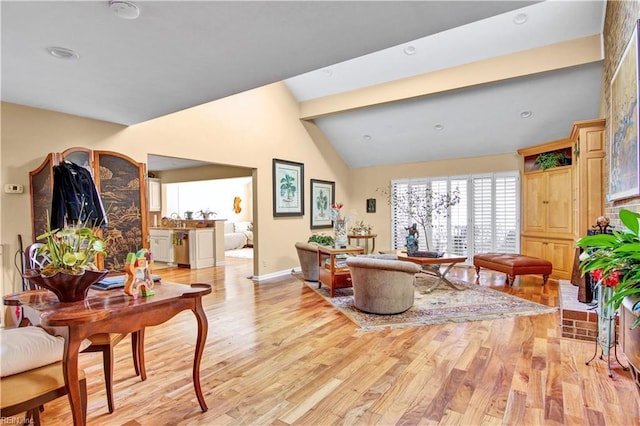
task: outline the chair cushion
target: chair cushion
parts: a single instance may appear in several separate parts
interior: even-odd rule
[[[57,362],[25,372],[24,374],[18,374],[7,377],[0,381],[1,385],[0,399],[3,412],[6,407],[11,407],[20,403],[37,398],[48,393],[64,387],[64,377],[61,363]],[[79,369],[78,373],[80,381],[86,378],[83,370]]]
[[[22,372],[60,361],[62,357],[64,349],[64,338],[60,336],[53,336],[40,327],[34,326],[5,329],[0,329],[0,376],[4,377]],[[82,344],[80,350],[83,350],[90,345],[90,341],[86,340]]]

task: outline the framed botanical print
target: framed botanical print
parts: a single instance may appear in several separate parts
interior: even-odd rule
[[[331,212],[331,205],[335,204],[335,183],[330,181],[311,179],[311,192],[310,201],[311,223],[311,229],[328,228],[332,227]]]
[[[277,159],[273,159],[273,217],[286,216],[300,216],[304,215],[304,165],[301,163]]]

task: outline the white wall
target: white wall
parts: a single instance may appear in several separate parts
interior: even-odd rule
[[[168,217],[173,213],[178,213],[183,219],[185,211],[197,212],[203,210],[207,210],[218,213],[214,218],[234,221],[252,221],[252,179],[249,177],[239,178],[221,179],[202,181],[163,184],[165,191],[166,204],[163,208],[163,215]],[[234,213],[233,199],[238,196],[242,200],[240,204],[241,209],[240,213]],[[197,214],[193,217],[199,219]]]

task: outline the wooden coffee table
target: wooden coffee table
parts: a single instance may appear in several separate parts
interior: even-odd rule
[[[412,262],[422,266],[422,271],[425,273],[436,276],[438,278],[429,290],[432,290],[442,281],[450,287],[456,290],[465,290],[457,286],[447,279],[446,276],[448,274],[452,267],[459,263],[467,261],[467,257],[461,256],[454,256],[446,254],[444,256],[436,258],[432,257],[413,257],[409,256],[405,253],[398,253],[398,259]],[[441,271],[441,265],[446,265],[445,269]]]

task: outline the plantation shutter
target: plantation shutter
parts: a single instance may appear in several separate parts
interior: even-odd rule
[[[392,249],[406,249],[406,238],[408,234],[406,228],[416,223],[415,219],[403,209],[398,208],[398,206],[392,205]],[[410,191],[426,191],[428,187],[428,181],[423,179],[414,180],[392,181],[391,186],[391,199],[397,199],[407,195]],[[426,246],[426,236],[424,230],[418,225],[419,236],[418,240],[419,246],[423,250]]]
[[[433,227],[430,231],[430,250],[444,251],[450,254],[471,257],[476,253],[491,252],[517,253],[519,249],[519,183],[518,172],[503,173],[471,176],[461,176],[449,178],[402,180],[392,182],[392,190],[406,195],[412,188],[424,191],[430,186],[435,200],[439,193],[449,193],[458,189],[460,198],[456,205],[450,207],[447,215],[434,217]],[[416,222],[409,215],[392,205],[392,249],[405,249],[407,232],[405,228]],[[426,245],[424,231],[420,228],[419,249],[426,250]]]
[[[431,243],[429,249],[435,251],[447,251],[449,238],[449,232],[448,219],[446,215],[435,215],[433,222],[433,226],[431,230],[430,241]],[[448,180],[433,180],[431,183],[433,198],[433,205],[435,207],[438,195],[448,193]],[[426,249],[426,244],[425,246],[420,246]]]
[[[519,251],[518,236],[519,233],[518,220],[519,215],[518,208],[519,193],[518,188],[518,180],[516,176],[496,176],[495,182],[495,251],[507,253],[516,253]]]
[[[408,226],[409,218],[398,206],[392,203],[392,231],[391,229],[392,240],[391,244],[393,249],[401,249],[405,247],[406,243],[404,233],[406,233],[405,228]],[[394,200],[394,194],[407,194],[409,187],[408,183],[403,183],[396,181],[391,181],[391,195],[390,199]]]
[[[493,210],[492,179],[489,177],[474,177],[473,180],[473,213],[473,253],[491,252],[493,245]]]
[[[461,256],[467,256],[468,240],[467,242],[468,234],[467,229],[469,225],[468,216],[468,193],[467,188],[468,178],[462,179],[452,179],[450,182],[450,191],[458,190],[460,198],[458,203],[450,208],[449,221],[450,245],[446,251],[451,254]]]

